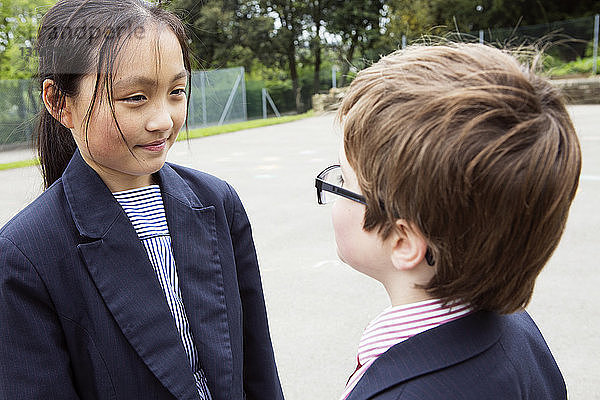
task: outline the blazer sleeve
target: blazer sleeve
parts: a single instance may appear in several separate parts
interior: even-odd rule
[[[45,285],[33,265],[14,243],[4,237],[0,237],[0,399],[57,399],[74,400],[79,398],[74,387],[64,337],[58,316],[55,312],[51,299]]]
[[[248,217],[236,192],[229,186],[232,195],[233,209],[233,216],[231,226],[231,232],[240,293],[242,303],[244,342],[244,391],[248,400],[272,400],[284,399],[276,367],[268,326],[266,310],[257,258]]]

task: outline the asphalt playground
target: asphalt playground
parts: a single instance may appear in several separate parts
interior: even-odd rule
[[[337,399],[355,365],[357,345],[362,331],[369,321],[389,304],[382,286],[337,260],[328,206],[317,206],[314,182],[315,174],[336,161],[340,134],[332,115],[322,115],[290,123],[179,142],[170,150],[169,161],[212,173],[231,183],[239,193],[251,220],[260,263],[274,347],[284,392],[288,400]],[[544,335],[565,377],[570,400],[600,399],[600,277],[599,270],[600,249],[598,236],[600,229],[600,105],[569,107],[583,150],[583,168],[579,188],[561,244],[538,279],[533,299],[528,308]],[[0,171],[0,226],[41,193],[42,183],[37,166]],[[32,158],[30,150],[0,151],[0,163]]]

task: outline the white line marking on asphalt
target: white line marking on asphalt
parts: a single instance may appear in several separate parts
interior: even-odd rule
[[[580,180],[587,181],[600,181],[600,176],[592,175],[581,175],[580,178]]]
[[[317,269],[321,268],[325,266],[338,266],[342,264],[342,262],[338,260],[327,260],[319,262],[312,266],[313,269]]]
[[[280,166],[275,164],[265,165],[264,164],[262,165],[256,166],[255,169],[260,170],[272,170],[280,168]]]

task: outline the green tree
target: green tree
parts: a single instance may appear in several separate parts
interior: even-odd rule
[[[309,11],[306,2],[293,0],[261,0],[262,11],[267,15],[273,15],[279,25],[272,38],[274,45],[274,51],[283,55],[289,72],[292,83],[292,89],[294,94],[297,112],[302,112],[304,107],[299,82],[298,70],[297,49],[303,45],[304,40],[301,38],[307,25],[307,16]]]
[[[376,60],[379,56],[401,48],[402,44],[402,38],[405,37],[407,42],[420,38],[424,35],[435,35],[441,33],[439,28],[436,28],[430,11],[430,4],[429,0],[388,0],[383,8],[383,15],[382,32],[380,36],[376,38],[370,49],[364,53],[364,57],[370,60]]]
[[[328,32],[336,35],[340,38],[339,51],[342,61],[342,69],[341,86],[345,85],[346,79],[351,65],[355,59],[357,50],[361,57],[364,52],[372,47],[381,34],[384,12],[385,0],[346,0],[333,2],[330,21],[327,27]]]
[[[169,8],[181,17],[187,25],[191,41],[191,49],[195,59],[194,68],[209,69],[236,66],[243,66],[249,71],[256,63],[257,55],[256,50],[264,43],[268,43],[269,33],[272,29],[272,19],[267,19],[256,14],[252,7],[252,2],[245,2],[234,0],[211,0],[200,2],[193,0],[174,0],[169,4]]]
[[[37,27],[44,11],[55,2],[46,0],[1,0],[0,5],[0,79],[21,79],[30,78],[35,72],[37,66],[34,51],[35,39],[37,32]]]
[[[444,24],[454,28],[454,21],[462,32],[481,29],[506,27],[507,28],[514,27],[518,25],[528,25],[543,24],[556,21],[594,15],[600,11],[597,0],[544,1],[538,0],[429,0],[431,16],[435,24]]]
[[[234,23],[235,7],[229,6],[225,0],[209,0],[205,2],[198,2],[194,0],[178,0],[171,3],[170,8],[180,15],[187,24],[189,33],[192,40],[190,46],[195,59],[195,68],[217,68],[226,66],[227,59],[223,57],[224,49],[232,51],[232,39],[234,31]]]
[[[326,31],[332,13],[335,2],[335,0],[312,0],[308,2],[309,16],[313,34],[310,43],[313,61],[313,74],[312,93],[318,93],[320,88],[320,80],[322,61],[323,35]]]
[[[431,8],[428,0],[388,0],[386,6],[386,15],[388,23],[386,25],[386,36],[397,40],[404,35],[409,38],[414,38],[424,34],[428,33],[435,24],[431,14]]]

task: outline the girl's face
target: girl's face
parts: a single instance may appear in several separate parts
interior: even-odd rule
[[[114,92],[114,107],[116,118],[125,140],[119,132],[104,92],[99,92],[89,123],[86,142],[85,116],[92,99],[96,77],[93,73],[82,78],[79,94],[73,98],[67,98],[67,107],[72,119],[71,131],[84,159],[99,175],[111,191],[125,190],[152,184],[151,175],[163,166],[169,149],[175,141],[186,117],[186,86],[188,74],[185,67],[181,48],[176,36],[170,29],[159,27],[145,30],[142,35],[135,34],[130,37],[115,61]]]

